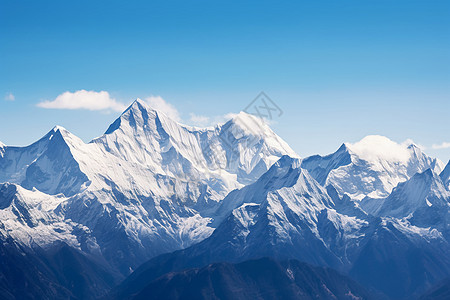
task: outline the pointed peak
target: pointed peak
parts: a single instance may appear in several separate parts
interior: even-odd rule
[[[146,102],[139,98],[136,98],[127,108],[122,114],[122,116],[127,114],[128,112],[133,111],[133,112],[137,111],[148,110],[152,110]]]
[[[223,125],[225,128],[229,128],[236,129],[243,132],[244,135],[264,136],[273,135],[274,134],[266,120],[262,119],[257,116],[241,111],[240,113],[233,115],[231,119]]]
[[[133,102],[133,104],[137,104],[143,106],[149,105],[145,102],[145,101],[139,98],[136,98]]]
[[[421,150],[421,148],[417,145],[414,143],[410,143],[412,144],[408,144],[407,148],[409,149],[416,150],[416,149]]]
[[[136,98],[131,104],[129,107],[129,109],[147,110],[152,111],[156,111],[156,109],[152,108],[147,102],[139,98]]]
[[[138,98],[132,102],[126,110],[110,125],[105,134],[109,134],[112,133],[126,124],[131,127],[136,129],[139,128],[144,128],[150,123],[154,121],[162,124],[169,123],[176,123],[181,126],[186,126],[179,123],[160,110],[154,108],[144,100]]]
[[[68,132],[65,128],[59,125],[55,125],[57,126],[54,126],[52,130],[51,131],[51,132],[55,132],[55,133],[59,131],[60,132]]]
[[[130,105],[123,113],[120,117],[125,117],[131,113],[135,114],[136,115],[140,115],[144,118],[149,118],[147,117],[154,118],[162,118],[167,119],[180,124],[177,119],[170,116],[162,110],[156,108],[151,105],[146,101],[139,98],[136,98]]]
[[[46,140],[55,140],[55,138],[60,139],[62,139],[66,144],[68,143],[72,144],[74,141],[78,142],[82,142],[79,138],[63,127],[58,125],[54,127],[39,141]]]
[[[56,126],[52,128],[46,136],[49,137],[53,136],[56,134],[58,134],[62,136],[63,138],[73,136],[73,134],[65,128],[61,126],[57,125]]]
[[[339,153],[344,152],[348,152],[350,151],[349,147],[349,143],[345,143],[341,144],[341,145],[336,152]]]

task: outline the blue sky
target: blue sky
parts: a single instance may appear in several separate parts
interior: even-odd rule
[[[188,124],[208,117],[210,122],[244,109],[260,91],[265,91],[285,112],[272,126],[301,156],[334,152],[343,141],[354,142],[369,134],[384,135],[398,142],[411,139],[427,148],[426,152],[447,161],[450,157],[450,1],[123,1],[0,1],[0,141],[9,145],[26,145],[40,138],[56,124],[63,126],[86,141],[102,134],[119,113],[120,105],[98,110],[44,108],[36,105],[44,101],[54,101],[60,94],[82,90],[108,93],[108,99],[127,104],[135,98],[163,99],[177,109],[180,120]]]

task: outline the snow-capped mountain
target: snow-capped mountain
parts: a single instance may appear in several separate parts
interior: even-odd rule
[[[62,193],[68,196],[74,195],[84,188],[83,184],[87,182],[88,178],[81,170],[78,162],[73,155],[74,149],[73,142],[83,143],[77,138],[61,127],[57,126],[37,142],[27,147],[4,147],[4,151],[3,155],[0,159],[0,182],[7,182],[19,184],[28,190],[34,187],[47,194],[55,194]]]
[[[367,212],[374,215],[408,220],[411,224],[423,228],[429,227],[436,228],[445,233],[449,230],[450,222],[450,192],[445,187],[440,177],[433,170],[429,169],[423,172],[415,174],[410,180],[400,183],[386,199],[364,199],[361,203],[361,207]]]
[[[302,167],[308,170],[313,177],[321,184],[325,186],[332,184],[340,195],[348,194],[353,200],[361,200],[367,196],[373,198],[382,198],[387,197],[398,183],[406,181],[418,172],[422,172],[430,168],[437,173],[441,172],[443,168],[442,162],[437,159],[432,158],[423,153],[421,149],[413,144],[398,144],[385,137],[379,136],[368,136],[355,144],[345,143],[334,153],[323,157],[318,155],[309,157],[303,160]]]
[[[356,233],[368,225],[367,221],[355,217],[341,214],[334,209],[335,205],[325,189],[320,185],[309,175],[308,171],[301,168],[299,160],[285,155],[276,163],[256,182],[241,189],[231,192],[223,201],[217,213],[220,225],[208,240],[208,248],[213,250],[220,257],[228,257],[232,260],[237,258],[241,259],[268,256],[283,257],[293,257],[311,263],[339,268],[343,266],[347,260],[344,253],[340,253],[339,244],[348,239],[354,239],[349,244],[355,245],[363,235]],[[224,215],[228,216],[222,221]]]
[[[30,248],[25,265],[36,258],[35,253],[45,253],[63,245],[71,249],[71,257],[86,264],[90,261],[98,263],[115,276],[126,276],[145,261],[154,258],[139,270],[149,273],[147,267],[160,274],[219,261],[239,261],[267,256],[278,258],[293,258],[318,265],[337,268],[371,287],[397,298],[418,293],[450,274],[449,218],[450,180],[450,162],[444,170],[441,162],[426,155],[415,145],[398,144],[380,136],[370,136],[355,144],[345,143],[334,153],[324,157],[313,156],[303,160],[260,119],[245,113],[240,113],[226,123],[207,128],[198,128],[179,124],[137,99],[107,130],[104,135],[86,143],[58,125],[38,141],[27,147],[11,147],[0,144],[0,245],[11,244],[15,256]],[[64,289],[72,284],[59,282]],[[98,273],[89,272],[97,281]],[[102,286],[108,286],[115,280],[109,280]],[[51,278],[59,276],[49,272]],[[47,268],[40,261],[40,268]]]
[[[224,199],[217,213],[217,220],[220,224],[209,238],[184,250],[156,257],[141,267],[129,278],[130,282],[145,282],[146,278],[156,278],[165,273],[196,267],[219,261],[239,262],[245,260],[269,256],[282,259],[292,258],[318,265],[332,267],[351,275],[372,288],[376,288],[393,297],[398,298],[420,292],[442,279],[450,272],[450,246],[440,226],[422,226],[407,219],[399,219],[388,216],[380,217],[366,214],[356,206],[352,207],[348,204],[355,203],[345,196],[339,199],[336,191],[326,190],[302,168],[300,160],[284,156],[253,184],[232,192]],[[387,280],[379,274],[390,274],[394,275]],[[129,289],[128,282],[122,288]],[[420,270],[419,275],[413,270]]]
[[[30,245],[29,236],[59,231],[54,237],[61,240],[71,240],[70,244],[89,252],[98,252],[125,274],[145,260],[155,255],[186,247],[209,236],[213,230],[209,223],[221,200],[232,190],[254,181],[268,169],[272,163],[285,154],[296,155],[293,151],[261,121],[250,115],[241,113],[225,124],[205,129],[199,129],[178,124],[160,112],[153,110],[144,101],[136,100],[109,128],[104,135],[87,144],[63,128],[57,126],[41,139],[28,147],[3,147],[4,153],[0,159],[0,182],[16,183],[13,195],[25,207],[32,220],[29,224],[12,212],[15,201],[11,202],[7,219],[14,231],[22,233],[14,237],[24,245]],[[50,227],[43,231],[36,230],[31,224],[38,219]],[[44,201],[57,204],[46,210],[36,204]],[[41,238],[39,245],[46,242],[52,244],[52,238]],[[56,223],[67,224],[66,228],[61,231]],[[41,219],[39,214],[44,213],[47,218]]]
[[[37,190],[27,190],[16,184],[5,183],[0,185],[0,232],[2,236],[11,238],[16,241],[20,241],[22,245],[26,246],[31,248],[35,246],[42,247],[57,242],[63,242],[73,247],[80,248],[92,247],[96,245],[95,240],[89,241],[89,229],[72,221],[67,220],[55,213],[55,209],[67,199],[63,195],[53,196],[45,194]],[[81,233],[88,238],[83,241],[76,236],[81,236]]]

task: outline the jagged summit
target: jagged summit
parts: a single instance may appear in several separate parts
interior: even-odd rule
[[[53,127],[52,130],[54,132],[60,131],[62,132],[67,131],[65,128],[59,125],[57,125]]]
[[[450,192],[444,186],[444,184],[438,174],[429,168],[423,172],[414,174],[408,181],[400,183],[398,185],[387,198],[379,200],[369,199],[363,200],[361,205],[364,210],[374,215],[379,216],[401,218],[407,218],[421,226],[425,227],[440,224],[445,224],[450,212]]]
[[[290,199],[295,198],[294,204],[287,206],[294,207],[300,210],[307,211],[312,208],[313,210],[317,209],[319,210],[331,205],[331,200],[326,194],[325,190],[311,177],[307,170],[301,168],[301,160],[285,155],[284,155],[264,174],[254,183],[246,186],[240,190],[234,191],[227,196],[218,210],[216,223],[220,221],[233,210],[239,207],[249,205],[264,205],[270,202],[271,204],[276,199],[286,198]]]
[[[73,134],[68,130],[60,125],[56,125],[36,143],[40,143],[53,140],[53,138],[57,137],[62,139],[65,143],[70,143],[73,141],[81,142],[83,143],[80,138],[79,138]]]
[[[422,172],[429,168],[439,173],[442,169],[442,163],[437,159],[428,156],[416,145],[407,143],[399,144],[383,136],[374,135],[363,138],[360,142],[355,143],[344,143],[335,153],[325,156],[312,156],[304,160],[302,166],[307,169],[316,180],[323,185],[327,185],[332,184],[341,196],[347,193],[352,199],[361,200],[367,196],[373,198],[383,198],[388,196],[392,190],[398,183],[406,181],[418,172]]]
[[[160,254],[183,249],[200,242],[193,252],[215,254],[216,258],[237,259],[267,256],[295,257],[315,264],[351,268],[360,265],[362,274],[373,274],[378,281],[378,266],[392,270],[392,261],[409,253],[418,253],[419,257],[413,257],[396,270],[408,270],[438,280],[441,275],[450,273],[449,247],[448,194],[442,182],[450,176],[450,164],[438,178],[439,161],[425,155],[418,146],[396,143],[384,137],[370,136],[356,143],[344,143],[335,153],[325,156],[314,156],[301,160],[288,145],[271,130],[268,125],[253,115],[240,113],[225,123],[202,129],[182,125],[138,99],[123,112],[102,136],[87,144],[60,126],[56,126],[38,141],[27,147],[0,147],[0,240],[4,237],[28,249],[37,245],[41,250],[55,242],[63,242],[89,256],[96,257],[124,276],[148,259]],[[373,198],[372,215],[361,212],[369,198]],[[423,248],[431,261],[425,260],[417,250]],[[366,262],[373,265],[375,272],[367,272]],[[405,276],[397,273],[389,278]]]
[[[127,126],[125,125],[131,126],[136,129],[139,127],[143,129],[143,126],[147,124],[150,117],[156,117],[157,113],[156,111],[152,109],[149,105],[142,100],[138,98],[134,101],[133,101],[127,109],[110,125],[105,134],[111,134],[122,126]]]

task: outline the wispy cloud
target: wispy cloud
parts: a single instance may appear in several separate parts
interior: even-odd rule
[[[187,121],[187,124],[201,127],[205,127],[214,125],[225,122],[236,116],[236,114],[230,113],[223,115],[208,117],[208,116],[193,114],[195,113],[190,113],[190,117]]]
[[[164,113],[169,117],[174,120],[181,123],[181,119],[179,111],[171,104],[166,101],[160,96],[151,96],[146,98],[145,99],[145,100],[151,107]]]
[[[51,109],[87,110],[105,112],[116,111],[121,112],[126,109],[126,105],[120,101],[115,99],[106,91],[99,91],[101,92],[82,90],[77,90],[79,91],[71,92],[67,91],[59,95],[54,100],[46,100],[36,104],[39,108]],[[231,113],[223,115],[213,116],[207,116],[189,113],[187,117],[182,115],[175,107],[160,96],[155,96],[144,97],[144,101],[148,103],[153,109],[160,111],[164,113],[173,120],[194,126],[205,127],[223,123],[234,117],[236,115]]]
[[[95,91],[80,90],[72,93],[68,91],[63,93],[59,95],[53,100],[49,100],[38,103],[37,106],[42,108],[51,109],[72,109],[70,110],[80,109],[96,111],[103,111],[107,110],[122,111],[126,108],[126,105],[117,101],[111,97],[109,93],[105,91],[96,92]]]
[[[15,99],[14,93],[13,95],[10,91],[8,94],[7,92],[4,98],[4,100],[9,101],[14,101]]]
[[[432,149],[446,149],[450,148],[450,142],[444,142],[440,144],[434,144],[432,145]]]
[[[151,96],[144,99],[152,108],[162,112],[175,121],[184,123],[193,126],[206,127],[222,123],[234,117],[236,115],[231,113],[225,115],[215,116],[208,116],[200,115],[193,113],[189,113],[189,118],[182,117],[182,115],[175,107],[160,96]]]

